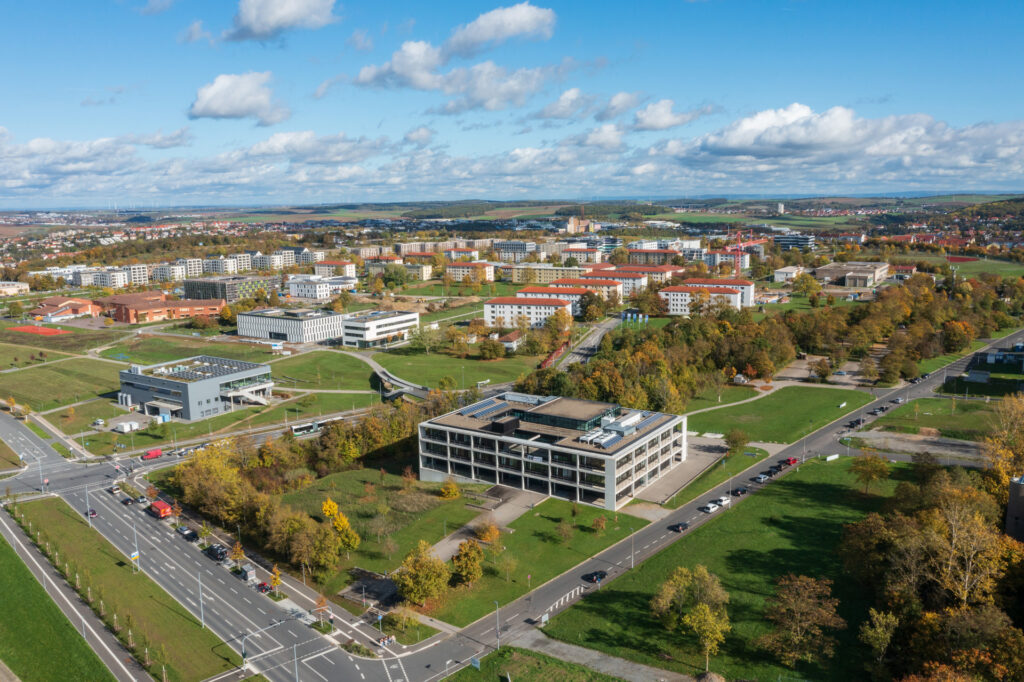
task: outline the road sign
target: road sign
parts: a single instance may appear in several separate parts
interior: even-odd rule
[[[130,554],[130,560],[134,561],[138,561],[140,554],[138,550],[134,551]]]
[[[382,613],[378,613],[377,619],[378,621],[382,621],[383,617],[384,617]]]
[[[479,659],[475,657],[471,657],[471,664],[475,669],[479,670],[481,669],[481,665]]]
[[[541,615],[541,624],[544,625],[548,623],[549,618],[549,614],[545,613]]]

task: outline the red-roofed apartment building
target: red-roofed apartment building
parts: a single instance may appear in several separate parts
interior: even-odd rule
[[[673,277],[684,275],[685,268],[673,265],[636,265],[628,264],[626,265],[621,265],[615,268],[615,272],[621,272],[646,275],[649,283],[655,283],[659,284],[667,282]]]
[[[614,294],[620,302],[623,298],[623,286],[621,282],[616,280],[589,278],[584,279],[576,278],[564,278],[553,280],[549,285],[554,288],[584,288],[593,291],[607,301]]]
[[[738,310],[741,306],[741,293],[738,289],[728,288],[711,288],[704,286],[667,286],[658,291],[659,297],[666,301],[669,315],[690,315],[690,305],[696,301],[707,301],[713,304],[722,302]]]
[[[748,280],[742,279],[722,279],[700,278],[688,278],[682,282],[683,285],[704,287],[711,288],[722,288],[739,290],[741,294],[741,298],[740,302],[742,307],[750,307],[754,305],[754,283]]]
[[[623,296],[627,297],[635,292],[639,292],[645,289],[648,283],[648,279],[646,274],[607,270],[603,270],[598,272],[581,275],[579,279],[590,279],[613,280],[622,282]]]
[[[577,247],[565,248],[562,253],[563,259],[575,258],[577,262],[581,264],[586,263],[598,263],[602,261],[602,252],[596,249]]]
[[[532,286],[518,290],[516,295],[521,298],[538,298],[559,299],[569,301],[572,305],[572,314],[576,316],[580,315],[582,310],[581,305],[581,301],[584,295],[588,293],[594,293],[588,289],[580,287],[554,287]]]
[[[572,315],[571,303],[565,300],[552,298],[527,298],[526,297],[498,297],[485,302],[484,309],[485,324],[490,327],[517,326],[519,319],[525,319],[531,327],[542,327],[550,317],[560,310],[564,310],[567,314]]]

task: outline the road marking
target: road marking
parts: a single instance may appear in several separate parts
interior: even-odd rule
[[[238,593],[234,588],[229,588],[230,591],[235,594],[239,594]]]
[[[298,637],[295,633],[289,630],[288,632],[295,638],[297,639]]]

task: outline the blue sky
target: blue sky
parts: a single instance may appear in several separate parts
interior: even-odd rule
[[[1017,87],[1024,47],[1010,28],[1024,25],[1024,2],[711,0],[691,2],[341,3],[330,0],[139,0],[7,3],[0,19],[0,207],[297,203],[476,198],[547,198],[762,193],[797,194],[1024,189],[1024,93]]]

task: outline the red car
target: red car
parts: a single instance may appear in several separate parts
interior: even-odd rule
[[[265,594],[271,592],[272,590],[271,586],[265,582],[261,582],[256,588],[259,592]]]
[[[786,464],[791,466],[796,464],[798,463],[798,459],[793,457],[790,457],[785,460]]]

